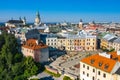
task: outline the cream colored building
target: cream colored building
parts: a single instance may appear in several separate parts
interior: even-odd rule
[[[97,43],[96,45],[97,41],[96,36],[92,35],[89,34],[83,31],[80,31],[80,33],[79,31],[77,35],[69,35],[66,37],[56,37],[58,38],[54,37],[47,37],[46,39],[46,43],[47,45],[52,47],[56,46],[56,48],[63,48],[68,51],[80,51],[84,50],[89,51],[95,51],[96,49]],[[55,39],[57,41],[52,41]],[[57,44],[55,45],[50,45],[52,44]]]
[[[83,80],[120,80],[120,51],[116,52],[108,53],[101,53],[97,54],[84,58],[80,61],[80,79]],[[115,59],[116,58],[118,59]]]
[[[48,45],[50,50],[55,50],[53,49],[58,48],[57,45],[57,37],[47,37],[46,40],[46,45]]]

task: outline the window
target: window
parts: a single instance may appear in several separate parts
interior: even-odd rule
[[[95,80],[95,77],[92,77],[92,80]]]
[[[98,75],[100,75],[100,71],[98,71]]]
[[[84,74],[85,74],[84,70],[83,73]]]
[[[85,65],[83,63],[83,68],[85,68]]]
[[[89,77],[89,74],[87,72],[87,77]]]
[[[89,66],[87,66],[88,71],[89,70]]]
[[[106,78],[106,74],[104,72],[103,77]]]
[[[95,69],[93,69],[93,72],[95,72]]]

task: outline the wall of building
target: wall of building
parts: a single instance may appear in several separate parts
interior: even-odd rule
[[[49,57],[49,52],[48,48],[43,48],[39,50],[34,50],[22,47],[22,52],[25,57],[31,56],[36,62],[42,62],[40,63],[47,62]]]
[[[49,52],[48,48],[44,48],[40,49],[40,55],[41,53],[40,57],[40,61],[41,63],[49,61],[48,60],[49,56]]]
[[[21,51],[25,57],[31,56],[34,60],[35,58],[34,54],[35,52],[35,51],[27,48],[22,47],[22,50]]]
[[[79,51],[84,50],[88,51],[92,51],[96,50],[97,46],[97,42],[96,38],[62,38],[64,39],[60,38],[46,38],[46,44],[49,46],[59,48],[62,46],[63,47],[65,47],[65,50],[72,51],[77,51],[75,50]]]
[[[114,76],[110,73],[103,71],[94,67],[82,62],[80,62],[80,79],[82,80],[114,80]],[[83,66],[84,64],[84,68]],[[94,78],[95,79],[93,79],[93,78]]]

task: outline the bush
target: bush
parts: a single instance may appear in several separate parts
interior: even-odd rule
[[[66,76],[64,76],[63,80],[72,80],[70,77]]]
[[[45,72],[55,77],[60,77],[62,75],[60,74],[56,74],[45,69]]]

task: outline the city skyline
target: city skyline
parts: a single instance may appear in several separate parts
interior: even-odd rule
[[[77,1],[69,0],[28,0],[11,0],[3,0],[5,1],[1,1],[0,10],[0,22],[6,21],[12,18],[15,19],[19,19],[19,17],[23,17],[25,16],[27,18],[27,22],[34,22],[35,16],[36,16],[36,12],[39,11],[41,18],[42,22],[61,22],[65,21],[70,22],[79,22],[80,19],[84,19],[82,20],[86,22],[94,21],[92,20],[99,22],[109,22],[111,21],[116,22],[120,22],[120,11],[119,7],[120,7],[119,3],[120,1],[118,0],[98,0],[100,1],[92,0],[75,0]]]

